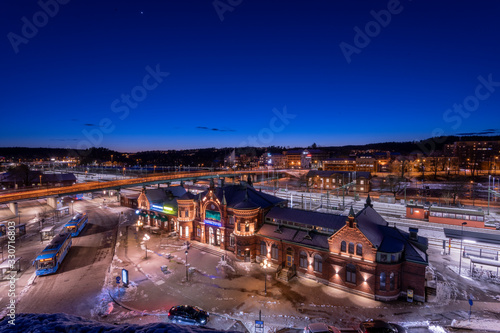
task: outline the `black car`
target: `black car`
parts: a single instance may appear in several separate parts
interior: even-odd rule
[[[390,323],[380,320],[372,320],[370,321],[366,321],[360,324],[360,331],[363,333],[406,333],[406,329],[401,326],[396,324]]]
[[[209,313],[195,306],[183,305],[174,306],[169,310],[168,315],[168,319],[175,323],[194,324],[200,325],[204,325],[208,322],[209,318]]]

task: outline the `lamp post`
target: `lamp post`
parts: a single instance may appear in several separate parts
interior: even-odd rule
[[[464,225],[467,225],[467,222],[462,222],[461,235],[461,240],[460,253],[459,270],[459,275],[461,275],[461,261],[463,254],[462,250],[463,238],[463,229]]]
[[[147,234],[145,234],[143,239],[145,246],[146,253],[145,258],[146,260],[147,258],[147,242],[150,238],[151,237]]]
[[[489,216],[490,211],[489,213],[490,203],[490,189],[491,175],[489,175],[488,180],[488,208],[487,213]]]
[[[71,200],[71,213],[73,216],[73,208],[74,200]]]
[[[186,261],[185,265],[186,269],[186,283],[188,280],[188,250],[185,251]]]
[[[262,268],[263,267],[265,274],[265,288],[264,292],[266,296],[267,294],[267,276],[268,278],[267,272],[267,268],[270,268],[271,266],[271,264],[265,259],[261,264]]]

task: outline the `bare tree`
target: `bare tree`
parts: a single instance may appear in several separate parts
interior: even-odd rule
[[[404,188],[405,184],[405,179],[401,177],[394,175],[389,175],[383,179],[382,186],[381,185],[382,190],[393,193],[394,197],[396,197],[396,194],[402,190]]]

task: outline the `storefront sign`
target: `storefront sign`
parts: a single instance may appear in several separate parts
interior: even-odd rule
[[[206,225],[210,225],[218,227],[221,227],[222,225],[222,223],[210,220],[205,219],[204,222]]]

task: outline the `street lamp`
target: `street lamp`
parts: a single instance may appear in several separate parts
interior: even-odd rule
[[[491,175],[489,175],[488,180],[488,209],[487,213],[489,216],[490,211],[489,213],[490,203],[490,189]]]
[[[145,234],[143,239],[145,246],[146,254],[145,259],[147,259],[147,242],[150,238],[151,237],[147,234]]]
[[[467,225],[467,222],[462,222],[461,235],[461,239],[460,254],[459,271],[459,276],[461,273],[461,261],[463,254],[462,250],[463,238],[463,229],[464,225]]]
[[[186,271],[186,283],[188,280],[188,250],[186,250],[185,253],[186,259],[185,263]]]
[[[73,206],[74,200],[71,200],[71,209],[72,207],[71,213],[73,216]]]
[[[267,271],[266,269],[271,267],[271,264],[265,259],[261,264],[265,272],[265,288],[264,292],[266,296],[267,294]]]

